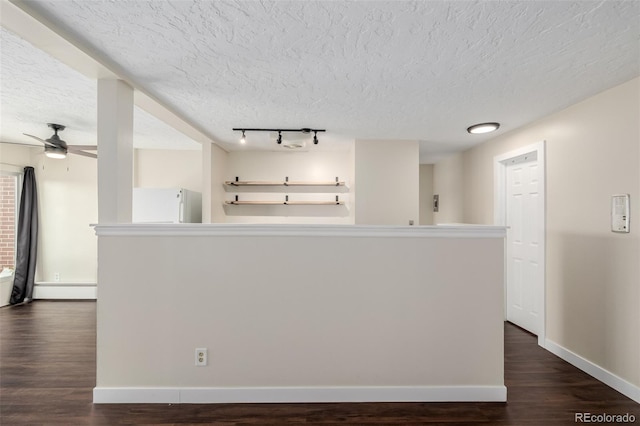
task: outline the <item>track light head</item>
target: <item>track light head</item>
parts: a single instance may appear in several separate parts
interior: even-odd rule
[[[240,142],[241,144],[245,144],[246,143],[245,130],[242,130],[242,137],[240,138]]]
[[[277,143],[280,144],[282,144],[282,137],[281,132],[279,129],[278,134]]]
[[[313,143],[316,145],[318,144],[317,131],[314,131]]]

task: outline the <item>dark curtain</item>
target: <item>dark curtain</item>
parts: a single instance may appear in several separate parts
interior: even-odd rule
[[[38,218],[36,181],[33,167],[26,167],[25,166],[18,221],[16,260],[16,264],[13,287],[10,302],[12,305],[31,300],[33,295],[36,261],[37,246]]]

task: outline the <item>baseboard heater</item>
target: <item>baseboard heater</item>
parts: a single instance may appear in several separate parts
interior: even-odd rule
[[[93,282],[35,282],[33,300],[52,300],[59,299],[93,300],[97,299],[97,283]]]

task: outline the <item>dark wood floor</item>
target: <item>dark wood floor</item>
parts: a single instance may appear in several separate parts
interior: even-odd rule
[[[92,405],[92,389],[95,385],[95,348],[96,306],[95,302],[51,301],[38,301],[31,304],[0,309],[0,424],[5,425],[101,425],[240,424],[248,425],[319,424],[390,425],[394,424],[553,425],[574,424],[574,413],[579,412],[618,414],[631,413],[636,416],[636,424],[640,424],[640,405],[634,402],[537,346],[535,337],[509,324],[505,324],[505,378],[508,389],[508,403],[415,403],[265,404],[174,405],[160,404]]]

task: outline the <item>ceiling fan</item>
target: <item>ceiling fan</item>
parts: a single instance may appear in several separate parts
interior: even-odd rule
[[[44,144],[45,154],[47,157],[59,159],[65,158],[68,152],[69,153],[93,158],[97,158],[96,154],[83,151],[87,150],[97,151],[97,145],[67,145],[67,143],[58,136],[58,131],[64,130],[66,126],[53,123],[47,123],[48,126],[54,130],[54,134],[48,139],[44,140],[36,136],[24,133],[24,135],[35,139]],[[7,142],[2,142],[12,144],[32,146],[34,145],[26,144]]]

